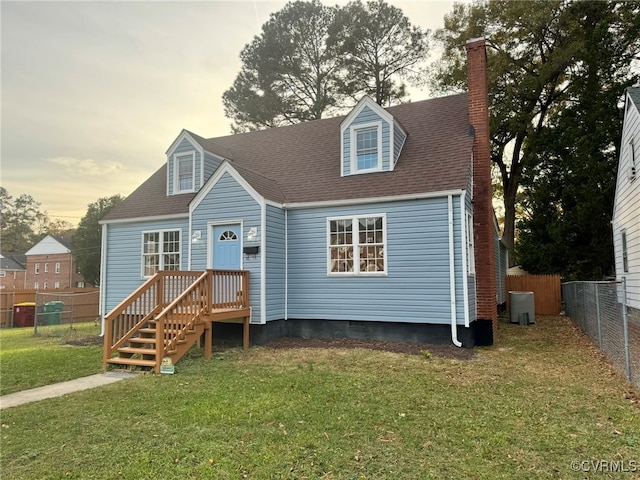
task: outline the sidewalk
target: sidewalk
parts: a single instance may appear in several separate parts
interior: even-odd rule
[[[62,396],[66,394],[110,384],[124,379],[138,376],[137,374],[122,372],[106,372],[108,373],[97,374],[68,381],[5,395],[0,396],[0,410],[40,400]]]

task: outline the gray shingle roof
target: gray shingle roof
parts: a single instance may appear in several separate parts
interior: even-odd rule
[[[281,203],[287,203],[350,200],[426,193],[468,188],[473,137],[470,130],[466,93],[390,107],[386,110],[401,123],[408,135],[394,171],[340,177],[340,124],[345,117],[336,117],[289,126],[208,139],[189,133],[206,150],[224,157],[265,198]],[[107,216],[105,220],[123,219],[188,212],[188,206],[194,193],[166,197],[166,164],[160,169]]]
[[[109,212],[102,220],[130,219],[144,217],[151,217],[167,215],[188,213],[189,205],[195,194],[191,193],[168,196],[166,195],[167,179],[167,169],[165,164],[160,168],[147,180],[132,193],[120,204]]]
[[[26,270],[26,257],[24,254],[12,253],[2,253],[0,256],[0,269],[5,270]]]
[[[635,104],[638,109],[640,110],[640,86],[634,86],[636,87],[631,87],[627,88],[627,92],[628,92],[630,97]]]

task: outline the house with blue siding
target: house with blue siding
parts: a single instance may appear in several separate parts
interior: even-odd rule
[[[365,96],[346,116],[214,138],[205,138],[184,129],[171,144],[161,167],[103,220],[103,242],[101,306],[103,317],[124,307],[130,294],[161,272],[248,272],[247,295],[237,286],[234,293],[248,300],[251,342],[258,343],[285,336],[308,337],[345,337],[399,341],[450,342],[461,347],[492,343],[496,333],[496,281],[495,256],[499,255],[491,197],[485,41],[479,39],[468,44],[469,92],[385,108]]]

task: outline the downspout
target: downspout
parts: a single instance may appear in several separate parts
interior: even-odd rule
[[[107,224],[102,224],[101,253],[100,283],[99,306],[99,313],[101,317],[101,331],[100,336],[104,338],[105,332],[105,311],[106,283],[106,270],[107,248],[106,250],[107,242]]]
[[[285,289],[284,294],[285,298],[284,305],[284,320],[288,320],[288,209],[284,209],[285,221],[285,280]]]
[[[463,191],[460,196],[461,236],[462,267],[463,295],[465,328],[470,326],[469,311],[468,273],[467,264],[468,260],[467,255],[467,214],[465,206],[466,191]]]
[[[193,239],[192,234],[193,236],[192,213],[190,206],[189,210],[188,233],[187,231],[188,250],[188,254],[187,258],[188,262],[187,266],[187,270],[191,271],[192,255],[192,245]],[[182,258],[181,261],[182,264]]]
[[[262,224],[261,233],[261,257],[260,255],[261,262],[260,285],[260,311],[261,309],[260,320],[260,324],[266,324],[266,320],[267,314],[266,310],[267,306],[266,299],[266,265],[267,245],[266,224],[267,226],[266,211],[266,202],[263,201],[261,207],[261,226]]]
[[[453,210],[453,202],[452,195],[448,195],[448,212],[449,246],[450,281],[450,295],[451,317],[451,330],[452,342],[456,347],[461,347],[462,343],[457,338],[457,328],[455,282],[455,264],[454,233]]]

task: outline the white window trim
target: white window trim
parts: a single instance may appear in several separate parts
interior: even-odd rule
[[[177,194],[194,192],[196,183],[195,181],[196,177],[196,154],[195,150],[179,153],[174,153],[173,158],[173,193]],[[185,157],[188,157],[191,156],[192,164],[192,188],[190,189],[181,190],[180,187],[179,177],[178,160]]]
[[[55,282],[54,284],[54,288],[57,289],[61,288],[60,287],[60,283],[59,282]]]
[[[49,269],[48,268],[48,263],[45,263],[44,266],[44,273],[48,273]]]
[[[620,232],[620,237],[621,257],[620,257],[622,265],[622,269],[623,273],[629,273],[629,262],[628,241],[626,233],[627,233],[626,229],[622,229]]]
[[[39,263],[35,263],[34,270],[35,275],[39,275],[40,273],[40,265]]]
[[[378,277],[387,276],[389,271],[388,260],[387,223],[385,213],[374,213],[370,214],[365,214],[345,216],[326,217],[326,248],[327,276],[333,277],[366,276],[373,276]],[[383,230],[383,251],[384,271],[366,272],[360,271],[360,262],[354,261],[354,272],[331,272],[331,221],[342,220],[351,220],[353,228],[358,228],[358,235],[352,229],[352,235],[354,254],[357,252],[359,257],[359,219],[370,217],[381,217]]]
[[[2,278],[6,277],[6,271],[4,270],[0,270],[0,278]]]
[[[39,282],[34,282],[34,288],[35,290],[39,290]]]
[[[474,240],[473,221],[473,217],[471,212],[466,212],[466,220],[465,224],[466,232],[466,244],[467,252],[468,272],[467,272],[469,276],[475,276],[475,249]]]
[[[179,260],[178,270],[182,270],[183,258],[182,248],[183,246],[183,234],[182,229],[178,228],[179,229],[170,229],[146,230],[141,232],[140,257],[141,278],[144,279],[151,278],[152,275],[145,275],[145,264],[144,260],[145,256],[144,249],[144,240],[145,234],[157,233],[160,234],[159,243],[159,247],[160,249],[158,253],[159,257],[158,266],[158,271],[164,271],[164,255],[163,246],[164,242],[163,238],[165,233],[172,232],[179,232],[178,250]]]
[[[59,274],[60,272],[60,262],[56,262],[55,267],[55,274]]]
[[[352,125],[350,128],[350,174],[362,174],[382,171],[382,121],[372,122]],[[377,128],[377,144],[378,148],[377,155],[378,159],[377,163],[377,167],[368,169],[358,169],[357,164],[357,132],[360,130],[370,129],[371,128]]]
[[[630,164],[628,173],[628,177],[631,182],[635,180],[638,175],[637,154],[635,146],[635,140],[633,136],[629,141],[630,157]]]

